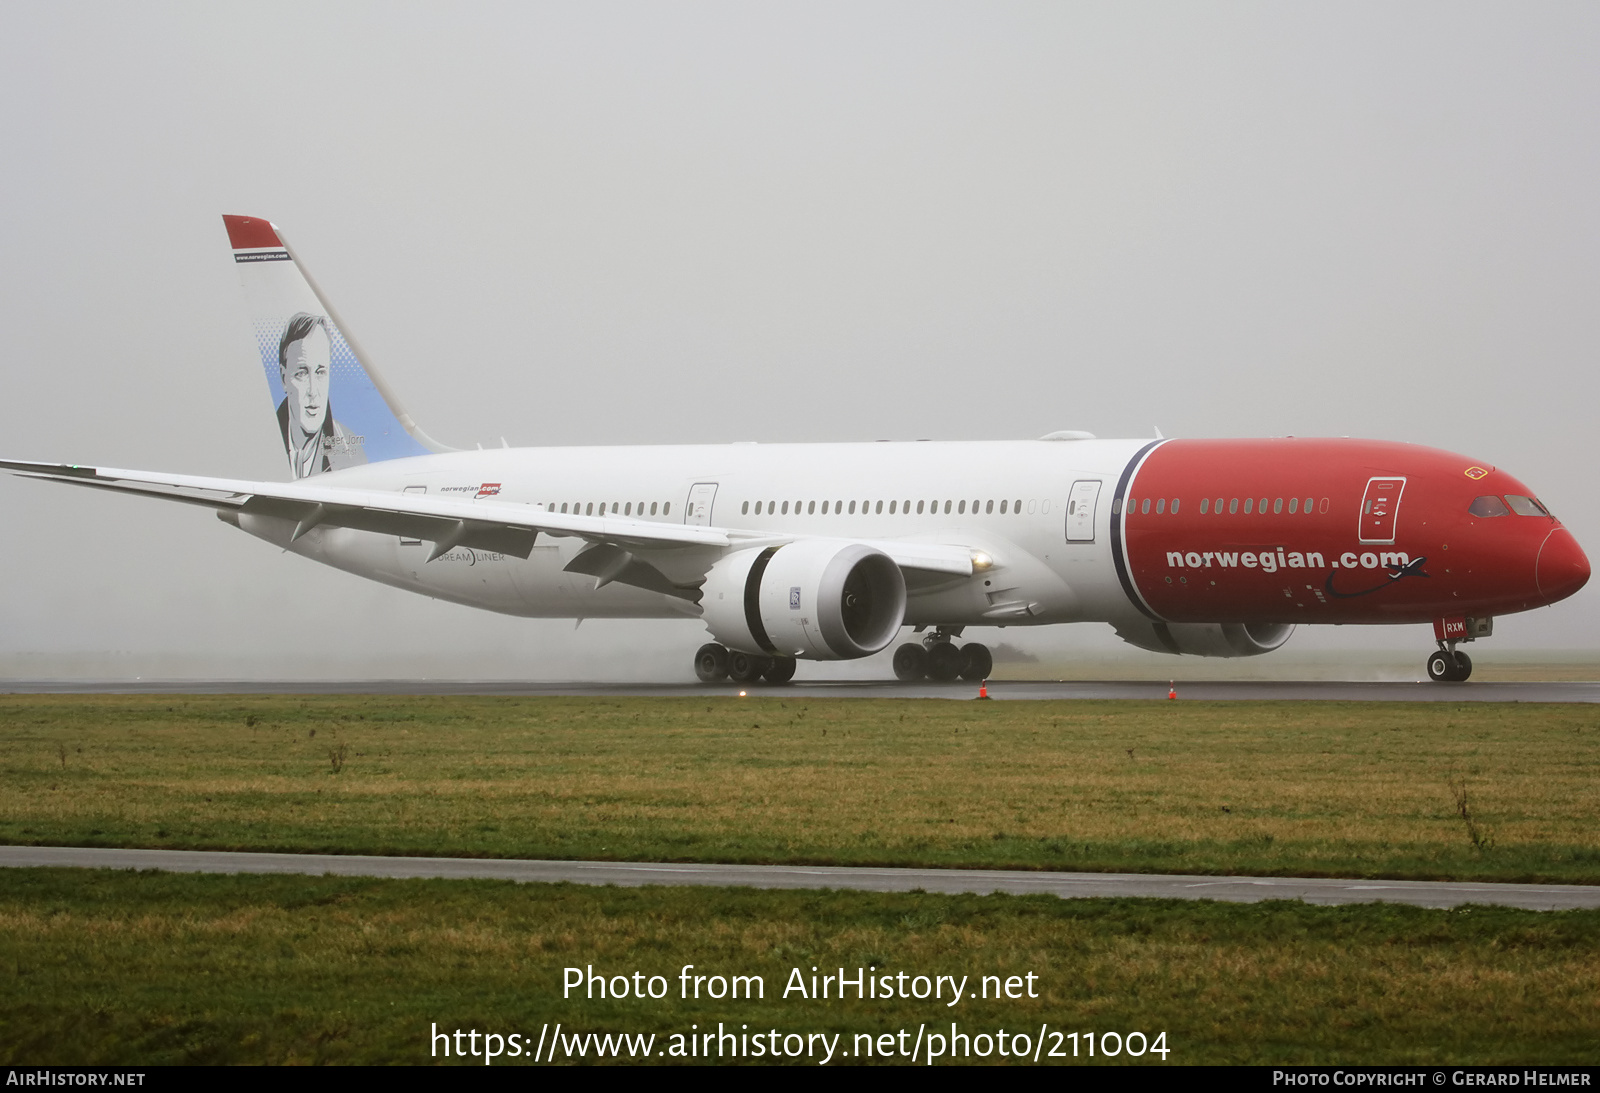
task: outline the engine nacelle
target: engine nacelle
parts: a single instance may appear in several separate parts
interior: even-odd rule
[[[702,589],[701,606],[704,620],[716,640],[736,651],[822,660],[853,659],[874,654],[892,643],[901,626],[906,606],[905,582],[897,564],[882,552],[859,543],[837,540],[805,540],[780,546],[737,551],[718,561],[709,571]]]
[[[1125,642],[1154,652],[1228,658],[1258,655],[1273,651],[1285,643],[1295,627],[1286,623],[1242,624],[1237,623],[1205,624],[1170,624],[1139,620],[1116,625],[1116,632]]]

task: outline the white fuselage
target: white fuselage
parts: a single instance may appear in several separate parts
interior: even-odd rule
[[[482,450],[391,460],[324,474],[318,481],[328,487],[419,493],[462,500],[485,497],[564,512],[614,515],[667,523],[697,523],[791,536],[958,544],[989,553],[995,565],[970,576],[931,580],[909,588],[906,624],[1011,625],[1123,619],[1136,613],[1114,572],[1109,533],[1112,486],[1147,440],[1069,440],[1065,441],[918,442],[537,448]],[[460,547],[428,562],[429,544],[345,528],[321,527],[292,542],[293,522],[259,515],[241,515],[238,526],[290,551],[359,575],[433,597],[521,616],[584,618],[700,617],[693,601],[616,583],[596,588],[596,578],[564,569],[587,546],[582,538],[541,534],[528,559]],[[1092,542],[1066,540],[1066,505],[1075,482],[1100,481]],[[676,555],[688,579],[707,568],[698,547],[655,552],[651,560],[672,577]]]

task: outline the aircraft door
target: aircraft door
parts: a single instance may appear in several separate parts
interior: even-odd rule
[[[714,498],[718,488],[718,483],[696,483],[691,488],[685,508],[684,524],[704,526],[711,524]]]
[[[1363,543],[1382,543],[1391,544],[1395,542],[1398,510],[1406,479],[1401,476],[1369,478],[1363,499],[1359,527],[1359,541]]]
[[[1066,519],[1066,538],[1068,542],[1093,542],[1095,537],[1095,521],[1098,497],[1102,484],[1099,480],[1081,480],[1074,483],[1068,501]]]

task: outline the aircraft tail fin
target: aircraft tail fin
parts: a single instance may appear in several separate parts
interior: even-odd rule
[[[228,215],[223,216],[244,293],[253,336],[278,414],[279,427],[293,477],[300,478],[363,463],[455,450],[434,441],[416,424],[368,361],[275,226],[262,218]]]

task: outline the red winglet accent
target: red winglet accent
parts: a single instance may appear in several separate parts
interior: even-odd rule
[[[258,218],[224,214],[223,219],[228,232],[231,248],[236,249],[279,247],[284,246],[269,221]]]

